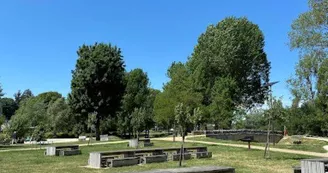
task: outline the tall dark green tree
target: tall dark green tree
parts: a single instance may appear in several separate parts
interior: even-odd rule
[[[120,123],[118,124],[120,124],[119,128],[121,132],[129,132],[131,133],[133,129],[131,125],[132,113],[133,112],[134,112],[136,108],[146,108],[147,106],[147,100],[149,96],[149,80],[147,74],[141,69],[138,68],[133,70],[126,74],[125,79],[126,84],[125,93],[123,97],[122,104],[122,112],[119,117]]]
[[[18,105],[15,103],[14,99],[10,98],[1,98],[0,101],[0,105],[2,105],[2,114],[5,115],[6,119],[9,120],[10,120],[10,118],[14,115],[16,110],[18,109]]]
[[[241,106],[249,108],[260,103],[264,103],[268,89],[268,87],[263,87],[269,80],[269,76],[270,64],[264,51],[264,35],[257,25],[251,22],[246,18],[241,18],[229,17],[214,25],[210,25],[205,32],[199,37],[198,42],[192,54],[187,63],[188,68],[192,74],[193,82],[193,87],[197,92],[201,92],[203,96],[203,104],[207,106],[213,102],[212,91],[215,86],[216,81],[222,78],[230,78],[236,82],[236,87],[230,98],[232,98],[235,106]]]
[[[97,120],[95,125],[96,129],[96,139],[100,140],[100,121],[105,118],[110,117],[115,117],[121,105],[121,100],[123,96],[125,88],[123,79],[124,77],[125,66],[122,58],[121,51],[118,47],[103,43],[97,43],[93,45],[82,45],[77,52],[78,58],[75,69],[72,73],[71,92],[69,95],[69,105],[76,114],[80,115],[79,117],[80,121],[86,121],[89,113],[96,113]]]

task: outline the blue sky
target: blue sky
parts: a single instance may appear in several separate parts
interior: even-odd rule
[[[272,81],[282,81],[273,88],[274,96],[282,96],[285,104],[289,104],[290,95],[285,81],[294,73],[294,66],[298,59],[297,51],[290,51],[288,44],[288,34],[292,21],[296,19],[298,15],[308,9],[306,0],[277,0],[273,1],[255,0],[208,0],[204,1],[198,0],[168,0],[156,1],[152,0],[130,1],[122,0],[118,1],[100,0],[9,0],[11,1],[0,1],[0,82],[7,97],[11,97],[18,90],[31,89],[34,94],[49,91],[57,91],[66,96],[70,91],[71,72],[74,68],[77,57],[76,52],[79,46],[85,43],[90,44],[97,42],[111,42],[122,49],[123,54],[127,69],[141,68],[148,73],[153,88],[161,89],[163,84],[167,81],[166,70],[173,61],[186,61],[187,57],[191,54],[200,34],[204,32],[209,24],[214,24],[229,16],[246,17],[254,23],[259,25],[265,36],[266,45],[265,49],[272,66],[271,77]]]

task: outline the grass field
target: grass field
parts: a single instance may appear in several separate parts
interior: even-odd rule
[[[43,155],[44,150],[24,151],[16,151],[0,153],[0,169],[2,173],[17,173],[24,172],[42,173],[44,172],[83,173],[92,172],[90,173],[117,172],[135,172],[145,170],[164,168],[170,168],[177,167],[178,162],[168,161],[170,162],[142,165],[117,168],[96,169],[84,168],[87,164],[89,152],[96,151],[105,151],[122,149],[127,148],[126,143],[122,144],[111,144],[81,147],[82,155],[62,157],[49,157]],[[299,159],[310,158],[306,156],[288,154],[271,152],[271,159],[267,160],[263,159],[263,151],[255,150],[250,150],[239,148],[221,146],[207,145],[209,150],[213,152],[213,158],[209,159],[194,159],[183,162],[184,166],[203,166],[207,165],[228,166],[235,167],[237,173],[284,173],[292,171],[292,166],[299,165]],[[154,147],[165,147],[180,146],[180,143],[165,142],[161,141],[159,142],[155,141]],[[191,144],[189,143],[185,145],[191,146],[192,145],[203,146],[205,145]]]
[[[14,145],[0,145],[0,151],[3,150],[13,149],[28,148],[40,148],[40,145],[34,144],[16,144]],[[59,143],[51,144],[41,145],[41,148],[45,148],[46,146],[55,145],[66,145],[83,144],[88,144],[88,140],[86,141],[79,141],[67,143]],[[122,139],[117,137],[113,137],[108,141],[97,141],[94,139],[93,138],[90,142],[91,146],[94,143],[101,143],[115,141],[121,141]]]
[[[287,139],[282,139],[279,143],[274,146],[271,143],[270,147],[273,148],[291,149],[296,150],[309,151],[323,153],[327,153],[327,152],[323,147],[323,146],[328,145],[328,142],[310,139],[303,138],[302,140],[302,144],[293,144],[291,139],[289,138]],[[212,142],[225,143],[242,144],[247,145],[247,143],[240,141],[236,141],[222,140],[213,138],[199,137],[193,137],[191,136],[187,139],[190,140],[195,140]],[[265,146],[265,143],[258,143],[254,142],[250,144],[252,145],[259,146]]]

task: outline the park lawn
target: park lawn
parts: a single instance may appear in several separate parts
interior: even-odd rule
[[[14,145],[0,145],[0,151],[3,150],[19,149],[28,148],[40,148],[40,145],[32,144],[16,144]],[[44,148],[48,146],[55,145],[73,145],[84,144],[88,144],[89,141],[87,140],[85,141],[78,141],[66,143],[57,143],[51,144],[41,145],[41,148]],[[90,145],[94,144],[95,143],[105,143],[109,142],[122,141],[122,139],[118,137],[111,137],[109,141],[97,141],[94,139],[91,140]]]
[[[289,149],[305,151],[317,152],[322,153],[327,153],[327,152],[323,147],[323,146],[328,145],[328,142],[324,141],[302,138],[302,144],[292,144],[291,139],[289,138],[287,139],[283,139],[278,143],[273,146],[271,143],[270,146],[272,148],[276,148]],[[238,144],[242,144],[247,145],[247,143],[240,141],[222,140],[213,138],[205,137],[193,137],[192,136],[188,137],[189,142],[190,141],[194,140],[197,141],[203,141],[212,142],[225,143]],[[251,145],[260,146],[265,146],[265,143],[260,143],[252,142]]]
[[[178,162],[169,161],[169,162],[133,166],[116,168],[93,169],[89,168],[85,168],[88,160],[89,152],[96,151],[104,151],[124,149],[128,148],[126,143],[121,144],[111,144],[80,147],[83,155],[60,157],[43,156],[44,150],[24,151],[16,151],[0,153],[0,169],[2,173],[15,173],[26,172],[41,173],[45,172],[86,173],[127,172],[134,172],[155,169],[172,168],[177,167]],[[273,152],[271,152],[271,159],[267,160],[263,159],[263,151],[257,150],[249,150],[241,148],[211,145],[195,144],[187,143],[186,146],[208,146],[209,151],[213,152],[213,158],[207,159],[194,159],[183,162],[183,165],[188,167],[193,166],[203,166],[207,165],[228,166],[236,168],[236,173],[284,173],[292,171],[292,166],[301,164],[298,160],[311,157],[306,156]],[[174,142],[154,141],[154,147],[175,147],[180,146],[180,142],[172,143]]]

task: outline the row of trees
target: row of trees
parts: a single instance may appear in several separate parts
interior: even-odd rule
[[[28,99],[20,104],[10,122],[11,129],[16,130],[20,136],[26,136],[31,131],[48,133],[56,136],[60,133],[66,133],[73,132],[77,134],[95,129],[97,140],[101,134],[112,130],[136,135],[141,131],[148,130],[156,125],[167,129],[173,128],[177,122],[174,113],[176,106],[182,104],[188,107],[188,115],[198,115],[192,118],[194,123],[188,124],[189,130],[194,126],[199,128],[206,123],[213,122],[216,128],[231,128],[236,114],[240,109],[249,109],[259,104],[264,103],[268,89],[265,85],[269,80],[270,65],[264,51],[264,37],[259,27],[245,18],[228,17],[216,25],[210,25],[200,37],[194,51],[186,63],[178,62],[173,62],[167,72],[170,81],[164,85],[162,92],[149,87],[149,80],[146,73],[141,69],[136,69],[126,72],[122,54],[119,48],[110,44],[99,43],[81,46],[77,52],[78,58],[75,69],[72,73],[71,92],[66,99],[56,92],[47,92]]]
[[[265,128],[267,124],[267,117],[271,118],[276,129],[281,129],[286,125],[290,132],[297,133],[323,134],[327,127],[327,83],[328,79],[327,42],[327,0],[309,0],[310,11],[300,15],[298,19],[294,21],[290,35],[290,48],[300,50],[300,60],[296,67],[295,77],[288,80],[294,99],[291,107],[284,107],[280,99],[273,99],[273,103],[269,110],[258,109],[268,99],[270,64],[264,51],[264,35],[257,25],[244,18],[229,17],[214,25],[210,25],[204,33],[200,36],[192,54],[185,63],[174,61],[167,71],[167,75],[170,80],[163,87],[162,91],[150,88],[148,76],[142,69],[134,69],[128,72],[126,71],[121,50],[117,47],[110,44],[100,43],[81,46],[77,52],[78,58],[75,68],[72,73],[71,92],[67,98],[63,98],[59,93],[53,92],[42,93],[34,97],[33,94],[15,94],[15,100],[2,99],[2,111],[10,122],[10,129],[18,131],[19,136],[46,134],[56,136],[65,135],[74,135],[94,131],[98,140],[100,134],[110,131],[117,131],[122,134],[129,134],[137,136],[142,131],[147,131],[156,125],[165,129],[178,129],[207,128],[206,124],[214,124],[216,129],[223,128]]]

